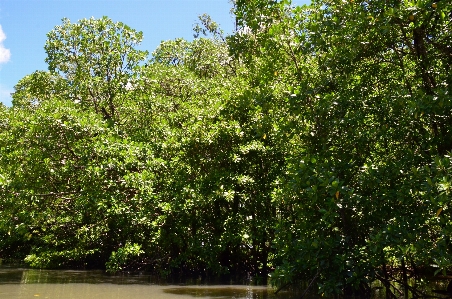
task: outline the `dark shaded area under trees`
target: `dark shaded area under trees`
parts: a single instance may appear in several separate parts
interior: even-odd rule
[[[152,54],[134,49],[143,38],[142,33],[104,17],[71,23],[66,19],[49,34],[45,47],[49,71],[38,71],[21,79],[16,86],[11,109],[0,105],[0,259],[21,259],[33,267],[102,267],[109,271],[148,270],[163,275],[200,275],[206,277],[255,277],[265,281],[269,274],[277,288],[308,280],[312,289],[324,294],[370,294],[371,283],[379,280],[387,289],[387,298],[400,296],[395,285],[400,284],[409,292],[419,296],[422,279],[415,286],[407,284],[407,277],[420,277],[429,271],[438,276],[452,269],[451,219],[452,81],[452,4],[448,1],[314,1],[310,6],[294,7],[289,1],[237,0],[232,3],[237,25],[235,33],[225,36],[215,22],[204,14],[195,28],[196,38],[191,42],[181,39],[163,42]]]

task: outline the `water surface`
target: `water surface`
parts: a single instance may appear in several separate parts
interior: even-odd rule
[[[101,271],[48,270],[25,269],[4,267],[0,266],[0,299],[120,299],[128,298],[135,299],[196,299],[293,299],[298,298],[302,295],[283,291],[275,295],[274,289],[264,286],[240,285],[184,285],[170,284],[158,281],[149,275],[108,275]],[[449,280],[442,280],[430,282],[428,295],[439,297],[431,290],[445,290]],[[385,290],[376,287],[373,298],[385,298]],[[304,299],[314,299],[325,298],[318,295],[312,294]],[[438,296],[443,298],[443,294]]]
[[[204,285],[182,285],[160,284],[155,283],[150,275],[107,275],[100,271],[63,271],[8,268],[0,268],[0,298],[11,299],[38,299],[42,298],[55,299],[122,299],[126,298],[141,299],[149,298],[156,299],[191,299],[195,298],[212,299],[274,299],[279,298],[290,299],[295,297],[288,293],[282,292],[276,296],[273,289],[263,286],[229,285],[216,285],[212,286]]]

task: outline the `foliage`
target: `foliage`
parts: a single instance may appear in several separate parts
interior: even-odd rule
[[[139,64],[147,57],[147,52],[134,49],[142,41],[142,32],[139,32],[120,22],[115,23],[107,17],[99,19],[83,19],[73,24],[67,19],[62,19],[63,23],[48,33],[45,48],[47,55],[46,61],[51,72],[58,74],[66,79],[70,88],[69,99],[79,103],[85,108],[89,107],[106,118],[119,119],[117,108],[123,102],[123,97],[133,86],[135,81],[139,75]]]
[[[113,251],[106,265],[107,270],[113,272],[122,271],[122,265],[128,265],[131,258],[135,256],[139,256],[145,252],[141,250],[141,246],[135,243],[135,244],[126,243],[124,247],[120,247],[117,251]]]
[[[67,81],[57,74],[52,74],[49,72],[37,71],[29,75],[28,75],[21,79],[15,86],[15,92],[12,94],[13,98],[13,106],[24,109],[32,109],[44,101],[51,100],[53,97],[62,96],[66,94],[69,87]]]
[[[407,265],[413,270],[436,264],[443,269],[450,269],[450,245],[443,239],[449,232],[449,224],[433,225],[444,211],[443,206],[450,197],[434,187],[436,179],[448,182],[447,170],[437,176],[430,171],[438,164],[448,165],[448,154],[452,147],[450,140],[450,50],[447,45],[450,38],[450,18],[446,16],[449,3],[374,1],[370,2],[318,1],[307,7],[290,8],[285,1],[265,4],[261,1],[237,1],[237,15],[241,17],[242,33],[233,37],[234,51],[253,68],[258,68],[254,80],[258,85],[274,86],[281,82],[287,86],[288,94],[287,124],[291,137],[288,143],[287,172],[281,175],[282,186],[274,190],[274,200],[283,206],[275,243],[280,266],[272,277],[279,286],[301,279],[317,279],[320,293],[340,293],[359,289],[365,293],[374,278],[389,284],[386,265],[398,267]],[[437,248],[441,244],[441,250],[434,253],[424,248]],[[443,198],[440,205],[435,198]]]
[[[73,24],[66,20],[49,33],[46,48],[50,72],[36,72],[17,83],[13,108],[0,107],[0,256],[24,258],[30,265],[38,267],[87,266],[119,271],[142,268],[160,273],[234,277],[250,275],[265,279],[270,273],[272,283],[279,287],[309,280],[319,293],[369,295],[372,282],[379,279],[389,291],[392,283],[404,283],[408,271],[416,277],[434,265],[440,274],[452,269],[450,212],[452,128],[451,73],[451,5],[446,1],[314,1],[310,6],[294,7],[288,1],[234,0],[237,31],[227,37],[208,15],[201,16],[192,42],[181,39],[162,42],[143,66],[146,53],[133,49],[143,36],[121,23],[114,23],[107,18],[86,20]]]

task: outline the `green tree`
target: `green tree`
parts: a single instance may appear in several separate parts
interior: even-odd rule
[[[275,2],[257,1],[236,1],[236,13],[241,30],[230,39],[233,51],[253,70],[252,82],[267,92],[262,86],[287,92],[286,115],[279,141],[287,144],[286,171],[280,178],[281,184],[274,190],[274,201],[278,206],[280,220],[275,241],[280,266],[272,278],[281,285],[303,279],[316,279],[320,292],[335,293],[357,290],[367,292],[371,281],[378,278],[388,286],[397,277],[389,277],[385,270],[387,265],[404,270],[408,267],[412,270],[435,263],[445,269],[450,267],[450,260],[446,258],[450,249],[443,237],[449,233],[449,223],[433,224],[443,212],[447,194],[447,187],[448,176],[441,178],[435,176],[449,167],[448,154],[452,147],[450,141],[450,53],[447,47],[451,34],[448,13],[450,3],[371,1],[317,1],[307,7],[290,7],[288,1]]]
[[[14,107],[18,107],[24,109],[32,109],[42,103],[41,102],[50,100],[54,97],[65,97],[69,88],[66,80],[57,74],[53,74],[49,72],[37,71],[22,78],[15,86],[15,91],[12,95],[13,99],[12,103]]]
[[[139,75],[140,63],[144,61],[147,55],[147,51],[141,51],[134,48],[142,41],[142,32],[139,32],[120,22],[115,23],[107,17],[99,19],[83,19],[76,23],[72,23],[67,19],[63,19],[63,24],[55,27],[55,29],[48,33],[45,48],[47,55],[46,61],[51,72],[58,74],[66,80],[69,87],[68,98],[78,103],[83,107],[92,109],[97,113],[102,114],[104,118],[119,119],[118,110],[125,100],[125,96],[133,87]]]
[[[13,109],[0,108],[0,254],[23,255],[34,266],[79,265],[98,261],[112,271],[145,266],[164,274],[242,275],[248,273],[262,277],[271,272],[273,283],[280,287],[301,281],[315,281],[320,294],[369,294],[372,281],[380,280],[391,294],[391,284],[402,282],[406,292],[418,292],[405,281],[410,271],[415,277],[434,264],[440,272],[452,268],[450,210],[452,129],[450,4],[446,1],[348,1],[314,1],[310,6],[294,7],[287,1],[234,1],[237,31],[226,38],[209,16],[201,16],[192,42],[180,39],[163,42],[144,66],[139,66],[146,53],[134,50],[142,34],[106,18],[85,20],[73,25],[67,20],[50,33],[46,49],[51,72],[37,72],[17,83]],[[198,37],[202,33],[213,38]]]
[[[270,198],[266,194],[271,186],[267,168],[272,160],[266,160],[266,150],[261,141],[264,133],[259,125],[252,124],[256,119],[253,102],[243,95],[248,83],[235,75],[234,69],[238,69],[225,50],[225,44],[221,41],[213,41],[202,38],[189,42],[180,39],[162,43],[156,51],[143,76],[149,96],[143,95],[142,105],[152,112],[147,122],[133,122],[144,127],[132,131],[147,132],[146,137],[156,146],[156,154],[164,161],[168,171],[162,176],[159,199],[166,204],[166,217],[160,231],[161,239],[155,242],[161,244],[162,251],[169,254],[169,266],[176,270],[199,273],[203,267],[210,274],[244,275],[248,272],[258,275],[268,271],[267,262],[270,251],[271,220],[266,213],[271,210]],[[247,257],[252,257],[252,263],[241,263]],[[262,192],[256,192],[252,189],[258,185]]]
[[[2,181],[2,232],[3,240],[2,251],[4,255],[24,256],[28,254],[27,261],[34,266],[46,266],[79,265],[91,261],[98,265],[106,262],[110,254],[115,251],[130,253],[126,250],[119,250],[123,244],[137,244],[134,235],[115,225],[133,227],[132,220],[126,217],[121,220],[110,218],[111,214],[130,214],[129,208],[138,209],[133,214],[140,219],[148,219],[138,213],[151,210],[132,207],[140,185],[134,181],[141,177],[133,172],[143,173],[135,154],[147,155],[148,147],[132,143],[123,136],[124,132],[112,127],[112,121],[119,120],[119,111],[131,107],[125,100],[130,100],[136,92],[132,83],[139,78],[139,64],[146,56],[147,52],[133,49],[141,40],[142,34],[121,23],[114,23],[106,17],[100,19],[82,20],[76,24],[72,24],[66,19],[49,34],[45,48],[47,53],[50,72],[36,72],[24,78],[17,84],[13,99],[14,107],[2,114]],[[131,162],[128,166],[123,165],[124,159]],[[130,181],[128,187],[124,187],[125,181]],[[147,233],[144,227],[140,234]],[[110,230],[115,236],[108,236]],[[13,251],[14,247],[23,249]],[[151,188],[152,184],[143,184]]]
[[[152,192],[154,167],[160,168],[155,162],[149,147],[120,136],[95,112],[81,111],[78,105],[69,101],[55,99],[44,102],[32,111],[16,108],[3,119],[9,127],[2,132],[0,168],[2,176],[0,192],[2,210],[0,230],[3,234],[2,255],[26,256],[27,263],[37,267],[52,267],[73,266],[104,267],[111,255],[114,262],[121,252],[128,255],[125,260],[132,258],[126,246],[146,246],[152,239],[155,219],[159,214],[159,207]],[[115,269],[124,266],[112,263],[111,267]],[[141,251],[132,251],[138,255]],[[124,258],[118,260],[124,262]]]

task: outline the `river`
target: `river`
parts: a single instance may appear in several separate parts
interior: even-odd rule
[[[278,298],[291,299],[296,296],[287,292],[282,292],[277,295],[274,294],[274,290],[265,286],[237,285],[178,285],[155,283],[150,275],[108,275],[100,271],[49,270],[26,269],[2,267],[0,271],[0,299],[115,299],[123,299],[127,298],[136,299],[191,299],[195,298],[206,299],[274,299]]]
[[[160,282],[151,276],[143,274],[139,275],[129,275],[125,274],[113,275],[106,274],[102,271],[68,270],[47,270],[16,268],[0,266],[0,299],[106,299],[192,299],[196,298],[201,299],[291,299],[300,298],[301,294],[296,294],[286,291],[282,291],[275,295],[273,288],[265,286],[243,285],[205,285],[201,284],[183,285]],[[439,296],[430,290],[435,289],[445,289],[448,281],[432,281],[428,286],[430,296]],[[385,298],[385,292],[380,288],[374,294],[373,298]],[[305,295],[305,299],[313,299],[326,298],[312,293],[309,297]]]

